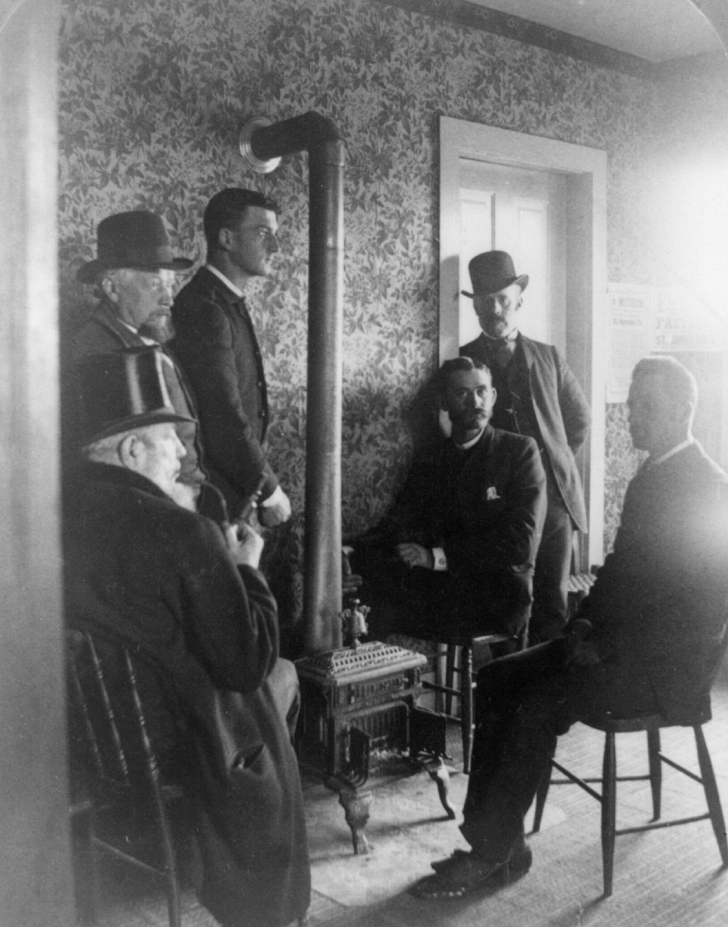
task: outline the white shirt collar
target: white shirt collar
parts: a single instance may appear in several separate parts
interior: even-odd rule
[[[480,439],[485,429],[484,427],[474,438],[462,444],[460,444],[454,441],[455,447],[461,450],[467,450],[473,447]]]
[[[503,341],[508,342],[514,342],[518,339],[519,331],[517,328],[513,328],[504,338],[495,338],[489,335],[483,331],[481,332],[485,339],[490,342],[499,342]]]
[[[120,319],[117,320],[133,333],[139,337],[145,344],[151,346],[155,346],[159,344],[159,342],[146,336],[140,334],[138,330],[132,326],[125,322]]]
[[[242,298],[244,295],[243,291],[241,290],[234,284],[220,271],[214,266],[208,263],[207,262],[204,266],[212,273],[220,279],[238,298]]]
[[[648,458],[652,466],[658,465],[695,443],[695,439],[691,436],[664,454],[659,457],[654,459]]]

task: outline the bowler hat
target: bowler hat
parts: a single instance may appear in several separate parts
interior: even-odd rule
[[[131,348],[117,353],[94,355],[79,363],[79,382],[81,394],[83,418],[82,422],[83,446],[99,439],[136,428],[163,423],[189,423],[195,420],[176,413],[169,396],[162,369],[164,358],[158,346]]]
[[[129,268],[146,270],[165,269],[180,271],[191,267],[193,262],[187,258],[173,257],[170,242],[162,218],[151,212],[139,210],[114,214],[102,220],[97,227],[97,258],[82,265],[77,273],[77,280],[86,283],[93,283],[99,272],[110,269]]]
[[[474,292],[461,291],[463,295],[471,299],[476,295],[485,296],[499,291],[513,284],[518,284],[523,292],[529,281],[528,275],[516,275],[512,259],[508,252],[494,250],[479,254],[470,261],[468,267]]]

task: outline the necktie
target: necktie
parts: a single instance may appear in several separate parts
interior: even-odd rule
[[[498,339],[491,345],[491,354],[494,364],[504,370],[508,365],[512,356],[512,352],[511,343],[506,339]]]

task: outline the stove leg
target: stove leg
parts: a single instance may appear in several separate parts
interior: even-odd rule
[[[346,821],[351,830],[354,850],[355,855],[365,854],[369,852],[369,844],[363,831],[369,819],[372,795],[370,791],[359,792],[358,790],[345,787],[339,790],[339,802],[344,809]]]
[[[442,758],[438,756],[432,759],[424,760],[423,765],[432,780],[435,781],[441,803],[447,814],[448,819],[452,820],[456,818],[456,812],[449,800],[449,791],[450,779],[448,770]]]

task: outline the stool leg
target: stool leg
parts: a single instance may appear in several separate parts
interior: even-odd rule
[[[552,766],[549,764],[544,773],[537,789],[532,833],[538,833],[540,830],[541,823],[550,785],[552,770]]]
[[[463,757],[463,772],[469,775],[471,762],[473,727],[473,655],[471,646],[461,646],[461,710]]]
[[[650,786],[651,786],[653,810],[653,821],[659,820],[661,816],[661,796],[662,774],[662,762],[660,758],[661,745],[659,729],[647,731]]]
[[[609,897],[612,893],[615,840],[616,836],[616,758],[615,735],[612,731],[606,734],[603,762],[603,774],[601,831],[603,858],[604,897]]]
[[[718,791],[712,764],[701,725],[694,725],[694,730],[698,757],[708,809],[724,867],[728,867],[728,844],[726,836],[726,829]]]
[[[446,658],[446,665],[445,686],[452,688],[454,683],[454,675],[456,671],[455,663],[456,661],[456,653],[457,649],[456,645],[447,645]],[[450,693],[445,693],[445,714],[449,716],[453,715],[452,696]]]

